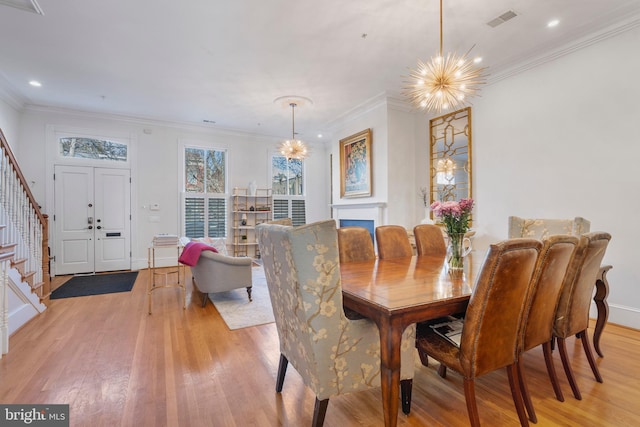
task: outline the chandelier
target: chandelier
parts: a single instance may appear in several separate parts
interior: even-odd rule
[[[292,101],[289,104],[292,110],[292,136],[291,140],[286,140],[281,143],[278,148],[279,152],[289,160],[294,159],[298,160],[302,160],[308,156],[310,152],[305,143],[300,140],[295,138],[295,108],[297,105],[297,103]]]
[[[410,69],[409,81],[405,89],[406,94],[416,108],[438,112],[450,109],[457,109],[463,106],[466,98],[476,95],[479,90],[478,85],[486,83],[483,74],[484,68],[477,67],[472,59],[468,59],[467,54],[459,55],[454,52],[443,55],[442,0],[440,0],[440,44],[439,55],[431,58],[429,62],[425,63],[419,60],[416,70]]]

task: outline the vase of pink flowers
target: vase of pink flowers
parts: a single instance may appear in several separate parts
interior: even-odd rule
[[[470,252],[471,248],[470,241],[465,236],[469,229],[469,225],[471,214],[474,204],[474,199],[463,199],[459,201],[434,202],[430,207],[435,216],[444,226],[449,240],[448,257],[448,262],[450,270],[461,270],[463,266],[464,257]]]

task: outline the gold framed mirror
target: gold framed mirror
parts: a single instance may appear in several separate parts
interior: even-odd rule
[[[437,201],[457,201],[463,198],[472,198],[472,141],[471,106],[430,120],[430,203]]]

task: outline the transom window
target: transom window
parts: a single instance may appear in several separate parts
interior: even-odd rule
[[[59,153],[62,157],[71,158],[78,158],[115,161],[120,162],[127,162],[128,148],[127,144],[107,140],[84,137],[61,137],[59,140]]]

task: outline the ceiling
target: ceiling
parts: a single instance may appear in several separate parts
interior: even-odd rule
[[[291,109],[284,103],[273,103],[276,98],[295,94],[313,100],[296,110],[296,131],[304,140],[315,141],[318,133],[328,134],[345,113],[382,94],[403,100],[403,81],[418,59],[425,60],[437,53],[439,42],[439,2],[435,0],[268,0],[197,0],[160,2],[148,0],[36,0],[43,15],[0,4],[0,94],[20,106],[34,105],[130,116],[229,129],[283,138],[291,135]],[[454,50],[483,58],[490,83],[520,67],[593,34],[640,19],[640,0],[444,0],[444,50]],[[518,16],[492,28],[486,23],[511,10]],[[559,25],[550,29],[545,25],[552,19],[559,19]],[[29,85],[30,80],[39,80],[43,86],[38,88]],[[28,5],[33,0],[9,0]]]

